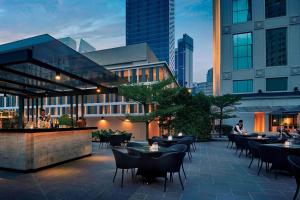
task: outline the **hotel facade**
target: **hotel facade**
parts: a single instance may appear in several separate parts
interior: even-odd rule
[[[292,131],[299,127],[300,121],[299,109],[300,99],[300,1],[296,0],[213,0],[213,7],[214,16],[213,23],[213,85],[214,95],[237,94],[242,97],[240,104],[236,106],[238,118],[227,120],[226,124],[234,125],[238,119],[243,119],[246,129],[250,132],[276,132],[279,126],[282,125]]]

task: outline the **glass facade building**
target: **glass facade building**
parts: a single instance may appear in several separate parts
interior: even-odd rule
[[[176,60],[175,67],[175,76],[180,86],[191,88],[192,87],[193,79],[193,39],[185,33],[182,38],[178,40],[178,47],[175,52],[175,62]]]
[[[174,10],[174,0],[126,0],[126,45],[128,45],[146,42],[160,61],[166,61],[169,65],[172,72],[174,72],[175,64],[175,33]]]

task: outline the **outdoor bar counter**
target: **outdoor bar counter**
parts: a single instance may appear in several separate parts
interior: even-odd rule
[[[0,168],[19,170],[24,171],[31,171],[78,158],[90,155],[92,151],[91,134],[92,130],[98,128],[94,127],[86,127],[82,128],[63,128],[41,129],[0,129]]]

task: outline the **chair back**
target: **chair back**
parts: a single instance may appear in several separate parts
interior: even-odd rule
[[[255,141],[248,141],[248,145],[250,152],[254,157],[258,157],[260,156],[259,151],[259,147],[260,149],[261,144]]]
[[[188,138],[184,138],[180,140],[176,143],[179,144],[185,144],[187,146],[187,150],[185,151],[189,152],[190,150],[190,145],[194,142],[190,139]]]
[[[287,157],[290,167],[291,170],[296,179],[297,182],[300,183],[300,158],[299,156],[291,155]]]
[[[168,151],[185,152],[186,152],[188,147],[187,146],[186,144],[176,144],[174,145],[173,145],[167,148]]]
[[[286,154],[283,150],[277,147],[269,146],[265,145],[261,145],[259,149],[260,156],[261,160],[265,162],[272,163],[272,167],[275,168],[282,168],[287,169],[288,167],[287,155]]]
[[[127,147],[143,147],[146,146],[140,143],[134,142],[129,142],[127,145]]]
[[[131,156],[126,153],[120,151],[114,148],[112,148],[113,153],[115,160],[116,166],[117,168],[126,169],[137,167],[138,167],[138,159],[140,158]]]
[[[236,141],[235,140],[235,134],[229,133],[227,136],[229,141],[232,142]]]
[[[121,144],[124,140],[123,139],[123,135],[111,135],[110,140],[110,145],[114,147],[115,146],[121,146]]]
[[[155,158],[156,162],[155,161],[156,167],[157,169],[164,173],[171,172],[179,172],[181,166],[186,153],[184,152],[170,152],[172,153],[167,153],[157,158]]]

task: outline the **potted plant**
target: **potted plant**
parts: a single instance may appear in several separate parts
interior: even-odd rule
[[[67,128],[72,127],[72,120],[69,116],[68,114],[66,114],[62,115],[59,119],[59,127],[62,128]]]

